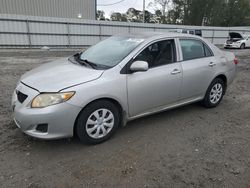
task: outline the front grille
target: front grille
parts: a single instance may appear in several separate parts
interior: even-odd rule
[[[19,91],[16,91],[18,101],[21,103],[22,103],[26,100],[28,96],[25,94]]]

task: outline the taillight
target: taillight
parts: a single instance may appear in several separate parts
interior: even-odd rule
[[[239,62],[237,58],[234,59],[234,63],[236,66]]]

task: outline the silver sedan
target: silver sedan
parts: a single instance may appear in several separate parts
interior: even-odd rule
[[[24,74],[21,78],[14,92],[12,100],[12,106],[14,114],[14,121],[23,132],[31,136],[43,139],[53,139],[69,137],[76,135],[84,142],[95,144],[103,142],[112,136],[120,125],[124,125],[130,120],[158,112],[195,102],[201,101],[204,106],[209,108],[216,107],[222,99],[228,85],[233,81],[238,61],[232,53],[222,51],[206,40],[197,36],[175,33],[146,33],[142,34],[113,36],[91,47],[85,51],[68,58],[58,60],[41,66]]]

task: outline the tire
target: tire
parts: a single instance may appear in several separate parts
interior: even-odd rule
[[[245,49],[245,44],[243,44],[245,43],[241,44],[240,49]]]
[[[90,104],[85,108],[82,111],[79,115],[76,122],[76,131],[77,135],[82,142],[89,144],[98,144],[103,142],[109,139],[116,131],[120,124],[120,114],[118,109],[116,105],[109,101],[105,100],[100,100]]]
[[[206,92],[206,94],[202,102],[205,107],[209,108],[213,108],[219,105],[221,101],[222,100],[225,93],[226,88],[226,84],[225,83],[222,79],[218,78],[214,79],[208,88]]]

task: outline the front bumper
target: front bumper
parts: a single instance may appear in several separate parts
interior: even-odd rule
[[[224,44],[224,48],[240,48],[241,46],[240,42],[239,44],[233,43],[231,44]]]
[[[30,108],[30,104],[33,98],[39,94],[39,92],[21,83],[17,86],[17,90],[20,91],[28,96],[23,103],[19,102],[15,91],[12,98],[12,105],[14,117],[14,120],[17,126],[25,133],[33,137],[44,139],[55,139],[69,137],[73,137],[74,124],[78,114],[81,110],[81,108],[72,105],[65,102],[60,104],[55,105],[43,108]],[[47,125],[47,129],[42,131],[37,128],[41,125]]]

